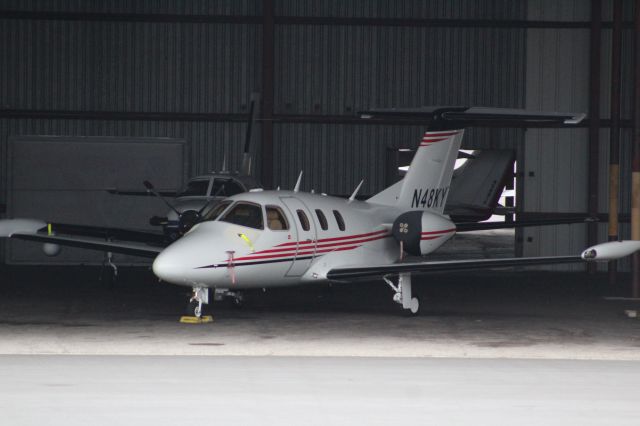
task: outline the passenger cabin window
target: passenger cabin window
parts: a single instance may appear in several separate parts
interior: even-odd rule
[[[323,231],[328,229],[328,223],[326,218],[324,214],[320,209],[316,209],[315,211],[318,218],[318,220]]]
[[[264,229],[262,209],[259,205],[245,202],[237,202],[220,220],[222,221],[257,229]]]
[[[276,206],[266,206],[267,225],[269,229],[274,230],[288,230],[289,228],[288,223],[285,216],[280,208]]]
[[[211,192],[211,196],[228,197],[245,191],[240,184],[230,179],[215,179],[212,188]]]
[[[345,229],[345,223],[342,216],[339,211],[335,210],[333,210],[333,213],[335,217],[338,227],[340,231],[344,231]]]
[[[207,190],[209,186],[209,179],[206,180],[193,180],[188,182],[186,188],[178,196],[207,196]]]
[[[227,201],[223,201],[219,203],[212,209],[204,215],[203,220],[206,221],[211,221],[217,219],[220,215],[232,202],[233,201],[228,200]]]
[[[308,231],[310,230],[310,226],[309,221],[305,213],[301,210],[297,210],[297,214],[300,221],[302,227],[304,231]]]

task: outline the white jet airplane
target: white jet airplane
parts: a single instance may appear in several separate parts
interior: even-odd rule
[[[640,241],[631,241],[604,243],[585,250],[581,255],[544,257],[405,262],[404,254],[423,256],[433,252],[457,232],[456,225],[443,212],[455,163],[465,127],[481,121],[494,120],[576,124],[584,118],[584,114],[532,113],[520,110],[458,107],[425,107],[411,110],[381,110],[364,113],[363,117],[388,116],[429,121],[429,129],[421,140],[408,172],[402,180],[365,201],[355,200],[360,184],[349,199],[299,192],[300,178],[293,190],[256,190],[231,196],[220,203],[181,238],[166,247],[154,246],[138,242],[108,241],[85,236],[57,235],[42,221],[19,219],[0,221],[0,236],[34,241],[152,257],[154,274],[164,281],[194,289],[189,308],[191,314],[200,317],[203,304],[209,303],[209,290],[214,288],[216,299],[226,294],[239,300],[243,289],[296,285],[326,281],[347,281],[364,278],[380,277],[393,289],[394,301],[413,314],[418,314],[419,300],[411,294],[411,273],[563,263],[619,258],[640,249]],[[481,223],[474,229],[482,229]]]

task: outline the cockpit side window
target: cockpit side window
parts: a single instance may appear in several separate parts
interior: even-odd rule
[[[224,200],[226,201],[222,201],[215,206],[206,213],[203,218],[204,221],[211,221],[217,219],[220,215],[232,202],[231,200]]]
[[[252,203],[244,202],[237,202],[220,220],[222,221],[258,229],[264,229],[263,215],[261,206]]]
[[[289,226],[285,216],[281,208],[273,205],[267,205],[266,208],[267,225],[269,229],[274,230],[288,230]]]
[[[178,195],[181,196],[207,196],[207,191],[209,184],[209,180],[192,180],[187,183],[187,187]]]

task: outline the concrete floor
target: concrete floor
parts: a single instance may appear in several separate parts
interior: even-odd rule
[[[30,425],[175,425],[179,424],[252,425],[372,425],[408,424],[464,425],[637,425],[640,412],[637,393],[640,371],[635,362],[589,361],[442,359],[238,357],[68,356],[0,356],[0,409],[2,424],[17,426]]]
[[[188,325],[177,323],[187,301],[187,289],[158,283],[148,271],[138,269],[122,270],[120,280],[114,288],[107,288],[99,282],[95,268],[17,268],[3,273],[0,289],[0,354],[81,354],[342,356],[526,358],[640,360],[640,320],[627,318],[623,310],[640,308],[636,301],[604,301],[602,295],[607,293],[604,275],[590,276],[585,274],[484,272],[469,274],[427,275],[414,280],[415,290],[421,297],[422,308],[420,317],[406,317],[391,299],[392,293],[382,282],[365,282],[330,286],[318,285],[248,293],[246,306],[238,310],[227,303],[216,303],[206,308],[216,318],[212,324]]]
[[[498,425],[637,424],[640,408],[636,390],[640,377],[640,320],[625,317],[624,309],[640,310],[638,301],[604,301],[603,295],[624,294],[625,287],[607,288],[605,275],[533,272],[493,272],[427,275],[414,279],[414,290],[423,300],[420,317],[406,317],[391,300],[392,292],[381,282],[360,282],[346,285],[298,287],[248,293],[246,305],[239,310],[224,302],[207,306],[216,319],[212,324],[188,325],[178,323],[188,297],[188,289],[158,283],[149,270],[123,268],[116,286],[109,287],[97,280],[99,270],[92,267],[13,267],[0,269],[0,424],[22,425],[207,424],[398,424]],[[480,251],[450,243],[448,252],[469,257],[511,256],[510,247],[500,244],[486,246]]]

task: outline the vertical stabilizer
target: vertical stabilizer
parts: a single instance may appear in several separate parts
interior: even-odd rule
[[[403,180],[369,199],[368,202],[373,203],[398,206],[405,210],[427,210],[442,214],[449,191],[455,163],[463,136],[464,129],[455,129],[442,131],[426,131],[423,137],[411,163],[410,167]]]

